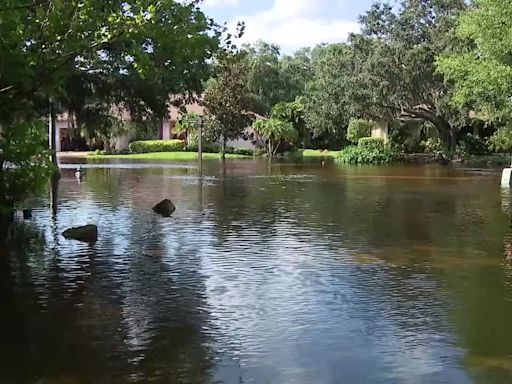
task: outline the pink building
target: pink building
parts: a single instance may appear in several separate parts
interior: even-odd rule
[[[86,150],[82,147],[85,143],[79,143],[80,132],[73,132],[76,127],[76,122],[73,116],[64,113],[57,117],[56,128],[55,132],[56,138],[56,152],[78,150]],[[168,140],[178,137],[173,132],[174,127],[181,117],[182,113],[178,107],[171,106],[169,110],[169,118],[162,121],[158,135],[154,139]],[[117,150],[127,150],[131,139],[129,135],[124,135],[117,138],[117,142],[113,144]],[[227,145],[239,148],[254,148],[254,145],[248,140],[241,139],[228,142]],[[196,103],[192,103],[185,106],[187,112],[193,112],[203,116],[205,112],[204,107]],[[121,110],[116,112],[123,121],[129,121],[129,116]]]

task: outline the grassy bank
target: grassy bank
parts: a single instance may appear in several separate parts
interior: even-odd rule
[[[136,154],[114,155],[104,155],[92,153],[89,153],[88,158],[95,159],[116,159],[139,160],[170,160],[168,161],[177,160],[197,160],[199,155],[195,152],[155,152],[153,153]],[[230,154],[226,154],[226,159],[250,159],[253,158],[249,156]],[[220,153],[203,153],[203,159],[220,159]]]
[[[302,156],[306,158],[311,157],[335,157],[338,155],[339,151],[321,150],[317,150],[307,149],[302,151]]]

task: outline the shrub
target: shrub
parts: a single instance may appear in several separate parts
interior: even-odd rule
[[[135,153],[141,153],[164,152],[173,152],[182,151],[185,149],[185,145],[184,141],[180,140],[153,140],[149,141],[135,141],[130,143],[129,146],[130,152]]]
[[[371,125],[369,121],[361,119],[355,119],[351,120],[347,129],[347,140],[355,144],[358,143],[359,139],[371,136]]]
[[[221,149],[220,145],[212,143],[202,143],[202,149],[203,153],[220,153]],[[194,143],[190,143],[186,146],[185,151],[190,152],[198,152],[198,144],[199,143],[195,142]]]
[[[488,145],[489,149],[495,152],[512,152],[512,127],[502,127],[497,130],[488,140]]]
[[[365,137],[358,140],[358,147],[361,148],[366,149],[370,151],[381,151],[385,149],[385,146],[384,139],[380,138],[377,138]]]
[[[351,164],[373,164],[375,165],[388,164],[396,160],[397,160],[397,154],[391,150],[387,148],[383,147],[382,149],[369,149],[366,147],[354,146],[350,146],[342,150],[338,155],[337,160],[342,163]]]
[[[390,149],[398,153],[402,153],[411,150],[406,143],[408,134],[406,132],[405,124],[401,122],[395,122],[394,126],[391,127],[388,138],[389,140],[388,145]]]
[[[437,138],[430,138],[426,140],[421,142],[421,146],[425,153],[429,153],[438,155],[443,153],[445,148],[444,147],[442,142],[441,139]]]
[[[484,140],[476,135],[468,134],[463,137],[460,141],[456,149],[456,152],[459,156],[464,157],[473,155],[478,156],[489,154],[489,150]]]
[[[237,155],[252,156],[254,156],[255,151],[251,149],[241,148],[234,148],[234,149],[233,153]]]

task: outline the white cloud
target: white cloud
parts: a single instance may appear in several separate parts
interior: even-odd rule
[[[203,4],[207,7],[216,7],[229,6],[238,5],[239,1],[240,0],[204,0],[204,2]]]
[[[325,15],[336,15],[340,5],[331,0],[274,0],[273,6],[269,9],[261,11],[251,15],[242,15],[235,18],[233,25],[240,20],[246,22],[246,31],[241,41],[250,43],[260,39],[280,45],[284,52],[289,52],[304,46],[311,46],[322,43],[340,42],[345,40],[351,32],[356,32],[360,29],[358,23],[341,18],[325,17]]]

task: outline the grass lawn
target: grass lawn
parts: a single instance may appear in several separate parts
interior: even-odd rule
[[[302,156],[305,157],[336,157],[339,152],[340,151],[321,150],[317,150],[307,149],[302,152]]]
[[[154,153],[135,154],[117,155],[99,155],[92,153],[88,153],[88,158],[97,159],[117,159],[140,160],[198,160],[198,154],[194,152],[156,152]],[[250,159],[253,157],[240,155],[231,154],[226,154],[226,159]],[[203,159],[220,159],[220,154],[216,153],[203,153]]]

